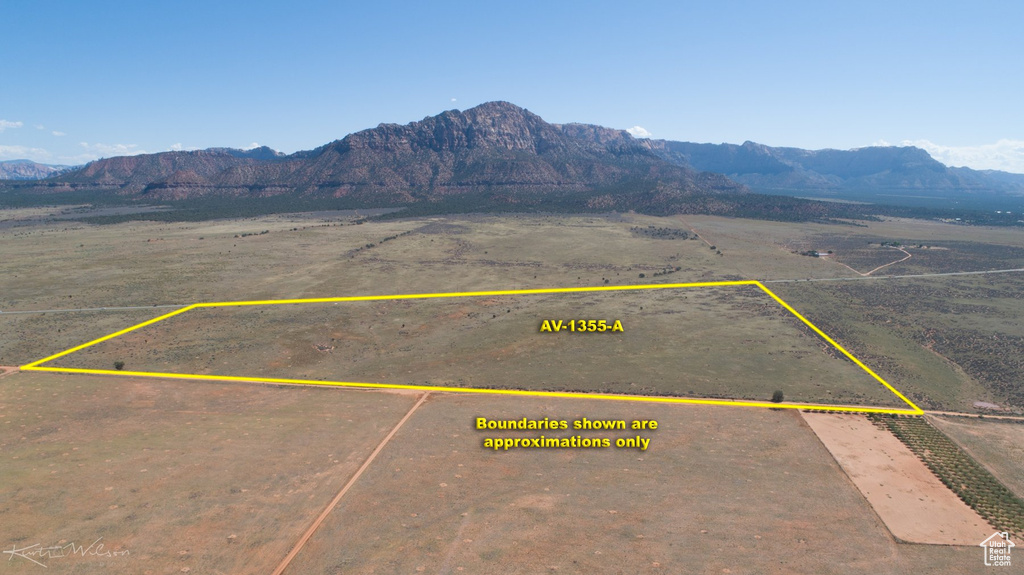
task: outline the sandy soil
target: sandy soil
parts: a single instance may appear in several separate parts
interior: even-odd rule
[[[976,545],[991,533],[992,529],[983,519],[946,488],[916,456],[893,435],[876,427],[862,415],[803,413],[804,418],[896,538],[906,542],[951,545]]]

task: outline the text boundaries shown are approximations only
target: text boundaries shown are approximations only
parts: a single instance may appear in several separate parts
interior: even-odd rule
[[[579,398],[642,402],[700,404],[792,409],[824,409],[835,411],[889,413],[918,415],[924,412],[896,389],[760,282],[755,280],[613,286],[554,288],[398,295],[357,296],[343,297],[252,301],[196,303],[22,366],[20,370],[184,379],[368,388],[421,390],[426,391],[544,397]],[[728,286],[756,286],[838,351],[906,404],[909,408],[895,408],[784,402],[750,401],[594,393],[520,390],[356,382],[178,373],[127,371],[43,366],[49,362],[194,309],[221,307],[262,306],[291,304],[479,297],[486,296],[546,294],[723,287]]]

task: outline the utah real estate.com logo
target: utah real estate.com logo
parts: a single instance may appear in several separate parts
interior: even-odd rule
[[[1011,566],[1011,551],[1015,544],[1011,541],[1007,532],[996,532],[978,545],[984,549],[984,565],[989,566]]]

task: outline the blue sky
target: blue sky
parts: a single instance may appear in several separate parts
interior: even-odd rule
[[[113,155],[218,146],[247,147],[257,143],[287,152],[315,147],[382,122],[406,123],[453,108],[464,109],[489,100],[509,100],[553,122],[586,122],[621,128],[658,138],[717,143],[751,140],[770,145],[843,149],[882,143],[916,143],[949,164],[1024,172],[1024,41],[1024,3],[853,2],[837,6],[831,2],[325,2],[321,3],[235,2],[60,2],[9,0],[0,5],[0,160],[26,158],[49,163],[77,163]]]

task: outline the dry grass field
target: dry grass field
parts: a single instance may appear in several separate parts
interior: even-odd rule
[[[0,379],[0,540],[6,549],[74,543],[87,546],[99,537],[109,550],[128,550],[127,557],[59,557],[46,561],[49,573],[179,573],[186,567],[194,573],[267,573],[274,568],[297,538],[389,430],[409,410],[416,397],[393,393],[328,390],[304,388],[17,373]],[[4,555],[5,573],[37,573],[41,567],[18,557]]]
[[[974,411],[979,400],[1009,414],[1021,408],[1021,274],[898,280],[865,279],[858,273],[904,255],[881,242],[906,244],[913,257],[874,274],[944,273],[1023,266],[1024,235],[1018,231],[894,220],[857,226],[782,223],[706,217],[504,215],[441,217],[361,223],[355,214],[298,214],[184,224],[141,222],[104,226],[40,220],[46,213],[0,213],[0,365],[22,365],[174,309],[197,302],[759,279],[921,406]],[[288,568],[288,573],[680,573],[983,573],[979,548],[898,544],[797,412],[757,409],[433,394],[382,451]],[[0,377],[0,545],[52,545],[103,538],[109,548],[128,549],[129,557],[54,559],[48,573],[270,573],[415,400],[415,395],[350,390],[34,373]],[[490,298],[195,310],[63,359],[59,365],[164,371],[441,385],[766,398],[780,388],[791,401],[898,405],[882,387],[835,355],[766,296],[745,288],[732,290]],[[471,424],[477,417],[658,419],[649,449],[491,451]],[[978,422],[978,430],[943,429],[1015,490],[1016,459],[1004,463],[978,445],[1013,445],[1016,429]],[[623,321],[624,334],[540,334],[541,320],[582,318]],[[39,566],[22,561],[4,563],[9,572],[37,572]],[[799,255],[806,250],[835,251],[828,259]],[[678,230],[658,237],[633,228]]]
[[[316,303],[196,309],[58,359],[46,365],[110,370],[118,360],[130,371],[310,379],[416,385],[645,394],[768,400],[777,388],[791,401],[905,407],[901,400],[809,330],[762,291],[750,285],[614,292],[472,297],[371,302]],[[540,332],[542,321],[576,318],[621,321],[624,332]]]
[[[857,277],[855,273],[838,263],[843,262],[864,273],[880,265],[904,258],[901,252],[878,244],[882,242],[898,242],[914,256],[910,260],[884,268],[878,275],[891,275],[974,271],[1008,268],[1024,268],[1024,235],[1019,228],[992,228],[956,225],[919,220],[891,219],[881,222],[861,222],[857,227],[807,223],[795,224],[737,219],[709,216],[685,216],[685,222],[698,231],[701,236],[718,247],[741,275],[766,279],[793,279],[839,277]],[[817,258],[797,255],[804,251],[830,251],[834,252],[832,257]]]
[[[798,414],[755,409],[651,405],[589,400],[518,399],[436,394],[412,416],[299,553],[285,573],[537,573],[675,573],[695,566],[712,573],[982,572],[973,548],[898,545]],[[129,550],[126,557],[67,557],[47,560],[49,573],[266,573],[273,569],[387,431],[411,406],[416,397],[385,392],[19,373],[5,378],[0,389],[3,539],[10,545],[54,545],[103,538],[108,550]],[[494,451],[481,447],[484,437],[536,437],[534,432],[476,431],[474,418],[658,420],[657,431],[577,432],[588,438],[649,437],[649,449],[611,448]],[[37,573],[38,566],[18,559],[5,565],[11,573]]]
[[[503,218],[482,216],[422,219],[353,225],[353,218],[286,215],[249,220],[234,220],[172,225],[143,222],[105,226],[85,226],[71,222],[0,230],[0,255],[4,262],[0,294],[0,311],[190,304],[194,302],[405,293],[466,291],[581,285],[627,285],[672,266],[681,271],[655,279],[676,282],[723,279],[722,259],[697,240],[657,240],[631,234],[630,227],[664,222],[655,218],[509,216]],[[95,322],[98,312],[84,312],[78,315],[0,315],[0,363],[23,364],[83,342],[93,331],[70,331]],[[132,325],[137,313],[123,318],[120,325]]]
[[[904,253],[880,244],[897,242],[913,257],[878,271],[872,276],[953,273],[1024,268],[1024,233],[1014,228],[989,228],[900,219],[846,226],[746,221],[707,216],[686,216],[684,221],[721,250],[737,276],[762,279],[772,289],[923,408],[983,412],[975,403],[999,405],[1001,413],[1024,413],[1024,390],[1019,383],[1024,377],[1024,337],[1023,272],[983,275],[891,280],[866,279],[841,264],[846,264],[861,272],[904,258]],[[800,251],[835,252],[830,258],[799,256]],[[791,280],[850,278],[854,281],[795,281]]]
[[[923,408],[972,412],[1024,413],[1024,388],[1020,383],[1024,374],[1024,274],[994,274],[981,276],[939,277],[884,281],[827,282],[790,284],[770,284],[772,289],[816,321],[818,325],[891,382],[900,382],[899,389]],[[844,302],[840,305],[832,305],[825,302]]]
[[[434,395],[408,421],[284,573],[690,573],[982,573],[984,568],[974,548],[902,545],[895,543],[873,511],[797,413],[738,408],[636,405],[599,401],[486,398],[476,396]],[[473,430],[474,418],[522,418],[658,420],[657,431],[635,432],[652,438],[649,449],[539,449],[496,452],[480,447],[484,437],[537,436],[531,432],[484,432]],[[588,437],[633,436],[633,432],[586,432]]]

